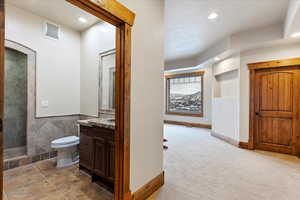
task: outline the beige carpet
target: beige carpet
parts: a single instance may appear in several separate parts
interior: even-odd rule
[[[259,151],[251,151],[240,149],[210,136],[209,130],[170,125],[165,125],[165,137],[169,140],[168,144],[169,150],[165,151],[165,162],[166,182],[164,187],[149,199],[154,200],[300,200],[300,159],[295,157],[286,155]]]

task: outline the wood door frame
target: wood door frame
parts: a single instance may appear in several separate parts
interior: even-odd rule
[[[131,29],[134,23],[135,14],[116,0],[64,0],[70,3],[107,22],[115,26],[116,28],[116,119],[115,142],[115,183],[114,200],[131,200],[130,181],[130,99],[131,77]],[[5,0],[0,0],[0,80],[0,126],[2,126],[3,113],[4,107],[4,55],[5,49],[4,45],[5,33]],[[1,189],[0,191],[1,199],[3,199],[3,162],[0,161],[0,185]],[[0,127],[0,159],[3,161],[3,138],[2,127]]]
[[[253,150],[255,149],[255,107],[256,103],[255,96],[255,82],[256,72],[259,70],[264,69],[268,69],[294,67],[300,66],[300,58],[290,58],[292,59],[277,60],[262,62],[252,63],[248,64],[248,68],[250,71],[250,109],[249,128],[249,132],[248,149]],[[299,138],[300,134],[299,132],[297,137],[298,138],[297,147],[298,147],[297,154],[299,158],[300,156],[300,149]]]

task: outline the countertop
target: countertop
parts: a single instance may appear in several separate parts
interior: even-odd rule
[[[100,127],[104,128],[113,129],[114,131],[115,127],[115,122],[111,120],[113,119],[108,118],[110,119],[102,118],[91,118],[93,119],[82,120],[78,120],[77,123],[83,126],[91,127],[95,126],[96,127]]]

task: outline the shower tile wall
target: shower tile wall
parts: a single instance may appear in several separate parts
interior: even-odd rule
[[[26,145],[27,109],[27,56],[21,52],[6,48],[5,55],[5,98],[4,121],[4,149],[11,148],[21,147]]]

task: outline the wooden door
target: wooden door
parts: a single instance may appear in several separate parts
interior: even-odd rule
[[[298,154],[299,138],[299,97],[299,68],[295,67],[288,67],[284,68],[278,68],[257,70],[255,74],[255,85],[254,89],[255,99],[255,105],[254,148],[264,150],[297,155]]]
[[[94,157],[95,155],[94,162],[94,172],[99,176],[105,177],[107,173],[106,174],[107,166],[106,167],[107,160],[106,162],[107,158],[106,152],[107,154],[106,148],[106,144],[104,139],[100,138],[95,138]]]

